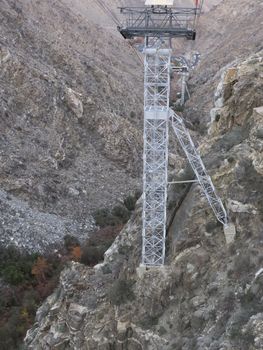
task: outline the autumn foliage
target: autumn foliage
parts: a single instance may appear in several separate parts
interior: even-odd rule
[[[50,266],[47,261],[44,257],[38,257],[35,263],[32,268],[32,272],[31,270],[32,275],[36,277],[36,278],[39,283],[44,282],[46,281],[47,275],[47,274],[50,270]]]
[[[71,260],[78,262],[81,260],[82,254],[82,250],[80,246],[76,246],[71,249],[71,253],[70,256]]]

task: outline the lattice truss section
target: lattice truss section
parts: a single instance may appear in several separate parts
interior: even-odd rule
[[[145,114],[144,123],[144,170],[143,183],[144,187],[143,196],[143,234],[142,257],[142,264],[149,266],[158,266],[164,264],[165,254],[166,218],[167,184],[168,143],[169,92],[170,88],[170,74],[169,70],[171,54],[171,49],[163,48],[163,44],[159,40],[148,42],[147,39],[145,50],[145,79],[144,110]]]
[[[202,189],[213,211],[219,222],[226,226],[228,225],[228,219],[226,211],[222,202],[216,191],[211,179],[207,172],[202,160],[193,142],[189,132],[186,128],[182,119],[171,110],[170,110],[169,114],[173,129],[189,161],[191,166]]]
[[[158,36],[163,38],[176,37],[185,37],[191,40],[195,40],[195,28],[197,16],[199,16],[201,9],[198,7],[193,8],[167,7],[163,6],[155,7],[150,6],[146,7],[122,7],[121,12],[126,18],[125,22],[120,26],[118,28],[121,34],[126,38],[132,38],[138,36],[146,36],[151,37]]]

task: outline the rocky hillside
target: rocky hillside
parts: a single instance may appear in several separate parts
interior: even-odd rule
[[[261,6],[260,2],[243,1],[246,11],[230,20],[226,12],[224,21],[220,14],[231,9],[235,1],[225,0],[213,13],[214,21],[221,18],[225,26],[221,25],[222,30],[234,28],[243,23],[243,40],[253,35],[249,54],[244,46],[233,62],[231,47],[234,55],[238,47],[235,38],[227,47],[225,34],[218,38],[218,46],[213,51],[211,43],[207,44],[207,54],[203,51],[203,60],[193,81],[193,94],[186,110],[188,118],[194,122],[191,112],[201,112],[193,107],[196,100],[200,101],[200,106],[207,115],[201,123],[208,130],[208,134],[200,143],[200,151],[216,186],[226,205],[230,220],[235,224],[237,233],[234,241],[226,246],[222,226],[217,223],[198,186],[193,185],[183,191],[179,188],[174,189],[176,204],[173,221],[169,231],[167,245],[168,250],[167,263],[164,267],[145,271],[137,268],[140,262],[141,206],[139,201],[136,211],[111,248],[106,252],[104,262],[92,268],[71,262],[61,275],[59,287],[38,310],[34,327],[28,331],[25,342],[28,349],[65,349],[190,350],[261,350],[263,346],[263,261],[262,257],[263,245],[263,209],[262,205],[263,183],[262,153],[263,147],[263,51],[259,48],[260,31],[251,31],[250,24],[245,25],[245,16],[251,16],[257,24]],[[203,80],[203,85],[198,89],[194,85]],[[210,21],[213,17],[206,17],[203,23]],[[209,90],[209,96],[201,96]]]
[[[205,199],[200,199],[200,191],[197,185],[191,187],[176,213],[169,235],[169,252],[167,265],[161,269],[138,270],[140,255],[141,208],[139,203],[135,214],[105,256],[104,263],[91,269],[74,262],[62,273],[59,286],[38,311],[35,326],[27,333],[26,342],[28,349],[104,349],[235,350],[260,350],[263,346],[263,329],[262,288],[263,278],[262,255],[262,228],[263,218],[262,197],[263,187],[262,154],[263,106],[256,106],[250,111],[244,108],[233,122],[232,115],[241,104],[258,103],[254,99],[256,91],[263,92],[263,51],[229,69],[225,69],[216,92],[216,106],[212,113],[215,117],[210,124],[209,137],[200,147],[215,183],[226,203],[230,219],[236,225],[237,233],[236,240],[226,247],[222,226],[217,224]]]
[[[89,8],[94,11],[83,10],[83,2],[75,2],[75,9],[69,0],[48,0],[44,1],[20,0],[0,0],[0,7],[0,94],[1,98],[0,139],[1,174],[0,179],[0,204],[1,208],[0,243],[5,244],[13,244],[30,250],[43,251],[51,244],[55,244],[62,239],[65,234],[73,234],[83,239],[94,227],[93,213],[96,209],[112,206],[140,186],[141,158],[142,140],[141,133],[142,113],[142,92],[141,64],[134,52],[121,36],[108,29],[108,25],[116,27],[111,21],[93,1],[88,2]],[[96,24],[94,20],[97,14],[101,20]]]
[[[250,1],[246,0],[238,0],[226,1],[221,1],[217,6],[212,7],[209,13],[202,16],[198,25],[197,41],[189,44],[189,50],[199,51],[201,54],[201,62],[189,81],[189,87],[192,94],[191,100],[186,107],[186,112],[187,118],[193,122],[196,128],[200,124],[199,132],[205,132],[210,118],[209,112],[213,105],[214,96],[213,95],[221,75],[226,66],[232,66],[241,59],[244,59],[255,52],[259,52],[263,47],[262,40],[263,38],[261,29],[263,20],[263,4],[261,0]]]
[[[262,246],[263,208],[262,204],[263,180],[263,97],[262,0],[223,0],[202,18],[199,25],[200,34],[196,43],[187,43],[187,50],[200,50],[201,62],[189,81],[191,97],[186,106],[184,116],[200,144],[200,151],[237,231],[235,240],[227,246],[222,227],[218,225],[197,184],[187,187],[178,185],[170,189],[169,212],[171,219],[167,242],[167,263],[162,269],[138,269],[141,253],[141,201],[137,205],[136,211],[105,255],[104,262],[92,268],[78,263],[68,263],[61,275],[59,285],[38,310],[34,326],[28,331],[25,341],[25,348],[35,350],[68,349],[111,350],[263,350],[263,271]],[[20,248],[42,252],[69,233],[82,238],[94,229],[93,212],[99,208],[112,206],[140,185],[142,139],[141,135],[142,115],[142,67],[133,51],[114,29],[115,25],[95,1],[49,0],[44,1],[22,0],[0,0],[0,92],[1,96],[0,141],[1,172],[0,181],[0,203],[1,209],[0,240],[3,245],[13,243]],[[183,163],[177,154],[169,160],[178,169]],[[112,8],[125,1],[105,0],[106,4]],[[27,319],[26,309],[21,311],[22,318]],[[186,168],[181,176],[189,174]]]
[[[118,18],[117,7],[128,2],[115,0],[105,0],[106,13],[101,1],[50,0],[39,2],[28,0],[1,0],[0,15],[1,22],[0,49],[0,80],[1,110],[0,129],[2,133],[0,140],[1,151],[0,202],[1,212],[0,243],[4,245],[13,244],[21,248],[42,252],[50,246],[56,244],[67,234],[78,236],[81,240],[94,230],[93,213],[98,209],[113,206],[141,186],[142,116],[142,65],[137,56],[129,45],[119,34],[107,8],[111,9],[114,16]],[[142,5],[142,1],[134,0],[132,5]],[[215,0],[207,4],[206,9],[219,1]]]

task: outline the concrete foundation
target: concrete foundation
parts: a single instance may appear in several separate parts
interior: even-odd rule
[[[236,229],[234,224],[232,223],[228,223],[230,224],[224,225],[224,232],[227,246],[229,244],[230,244],[235,241],[236,233]]]

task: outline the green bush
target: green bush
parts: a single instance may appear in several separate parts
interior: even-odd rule
[[[137,199],[135,196],[132,196],[131,195],[127,196],[124,200],[124,204],[126,208],[130,211],[133,211],[135,208],[136,203]]]
[[[26,279],[24,274],[23,271],[21,271],[17,265],[9,265],[4,268],[1,273],[2,276],[6,282],[12,284],[12,285],[16,285],[23,282]]]
[[[97,210],[94,214],[94,217],[96,225],[102,228],[109,226],[115,226],[120,224],[124,221],[122,217],[125,213],[120,210],[119,211],[119,206],[118,206],[114,208],[112,212],[110,212],[110,210],[106,208],[101,209]]]
[[[94,265],[102,261],[104,257],[104,254],[106,251],[112,244],[114,240],[120,231],[123,226],[107,226],[93,233],[90,237],[85,243],[82,247],[82,251],[81,262],[87,265]]]
[[[81,264],[82,263],[86,265],[94,266],[95,265],[103,260],[105,251],[107,250],[106,246],[101,246],[103,245],[97,246],[95,246],[87,244],[82,248]]]
[[[108,208],[104,208],[96,210],[93,215],[95,220],[96,225],[102,228],[109,226],[116,226],[121,224],[125,224],[129,219],[131,215],[131,212],[134,211],[137,200],[139,199],[141,195],[141,191],[136,191],[133,195],[129,195],[124,199],[123,204],[119,204],[114,207],[111,211]]]
[[[183,112],[184,110],[184,106],[185,105],[177,104],[174,109],[175,109],[175,111],[179,112]]]
[[[124,224],[128,221],[130,217],[130,213],[125,206],[119,205],[118,205],[113,208],[112,213],[113,217],[117,218],[116,220],[116,224],[119,221]]]
[[[133,281],[121,278],[115,281],[112,286],[108,292],[108,297],[112,304],[116,305],[120,305],[132,300],[136,299],[132,289],[133,283]]]
[[[111,213],[110,213],[109,209],[103,208],[104,209],[99,209],[94,213],[94,217],[96,225],[101,227],[105,227],[105,226],[109,225],[109,223],[112,219]]]
[[[19,250],[12,246],[8,247],[9,248],[0,247],[0,276],[8,283],[15,285],[29,281],[32,277],[31,273],[32,267],[34,263],[37,258],[37,254],[31,254],[21,253]]]

